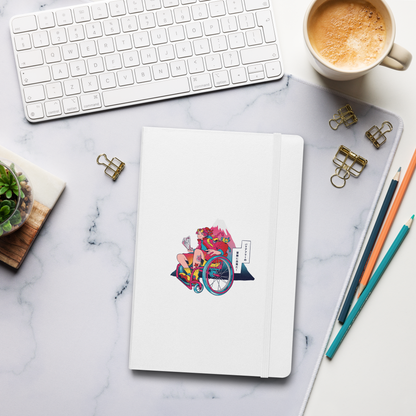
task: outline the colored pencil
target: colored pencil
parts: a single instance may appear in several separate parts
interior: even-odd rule
[[[376,241],[391,202],[399,180],[401,168],[399,169],[393,178],[391,182],[388,190],[370,236],[358,267],[339,316],[338,321],[342,324],[344,323],[349,311],[359,284],[361,278]]]
[[[391,227],[393,221],[396,215],[416,166],[416,150],[415,150],[404,177],[385,222],[378,239],[371,254],[357,290],[358,297],[359,297],[367,284],[382,248]]]
[[[354,306],[351,312],[348,316],[344,324],[339,331],[332,343],[326,354],[328,358],[332,359],[351,327],[355,321],[367,300],[398,250],[408,233],[414,218],[414,214],[402,228],[380,264],[360,297]]]

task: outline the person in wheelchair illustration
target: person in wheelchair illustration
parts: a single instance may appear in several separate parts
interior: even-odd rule
[[[176,272],[177,278],[190,289],[193,288],[196,293],[200,293],[205,286],[210,293],[214,295],[221,295],[227,292],[233,283],[234,275],[233,266],[228,258],[229,250],[227,238],[220,238],[213,236],[213,232],[210,227],[201,228],[196,231],[198,246],[194,250],[190,245],[189,240],[184,240],[184,245],[188,248],[188,253],[181,253],[177,255],[178,264]]]

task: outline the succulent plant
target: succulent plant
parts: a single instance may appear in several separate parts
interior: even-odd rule
[[[15,210],[16,204],[13,200],[5,200],[0,202],[0,236],[5,232],[9,232],[13,225],[19,224],[21,221],[21,216],[18,210],[10,217],[14,210]]]
[[[18,185],[13,174],[7,169],[2,165],[0,165],[0,197],[4,195],[7,199],[11,199],[13,194],[19,197],[19,190]],[[18,178],[19,183],[27,178],[23,175],[18,176],[15,171],[14,164],[10,164],[10,168],[15,174]],[[23,199],[24,197],[23,192],[21,190],[20,195]]]
[[[11,164],[9,168],[0,164],[0,237],[5,231],[6,233],[11,232],[12,226],[19,224],[22,219],[19,209],[14,213],[19,194],[19,187],[14,176],[11,171],[15,174],[19,182],[26,180],[25,175],[16,175],[14,164]],[[24,193],[20,191],[21,198],[25,197]]]

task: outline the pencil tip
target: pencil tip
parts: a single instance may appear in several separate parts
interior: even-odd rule
[[[401,172],[401,167],[399,167],[398,172]]]

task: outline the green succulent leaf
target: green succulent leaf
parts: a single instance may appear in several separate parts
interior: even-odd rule
[[[5,232],[7,232],[11,231],[12,227],[11,223],[10,222],[9,220],[7,223],[3,224],[3,226],[2,227]]]
[[[0,165],[0,174],[2,175],[6,175],[6,171],[3,165]]]
[[[7,190],[8,188],[6,186],[2,186],[4,187],[0,188],[0,195],[4,194]]]
[[[11,191],[10,189],[6,191],[6,196],[9,200],[11,198],[12,194],[12,189]]]
[[[12,225],[16,225],[20,223],[22,219],[19,211],[16,211],[16,212],[12,217],[10,221]]]
[[[0,213],[2,216],[6,216],[10,214],[11,208],[9,206],[5,205],[0,208]]]

